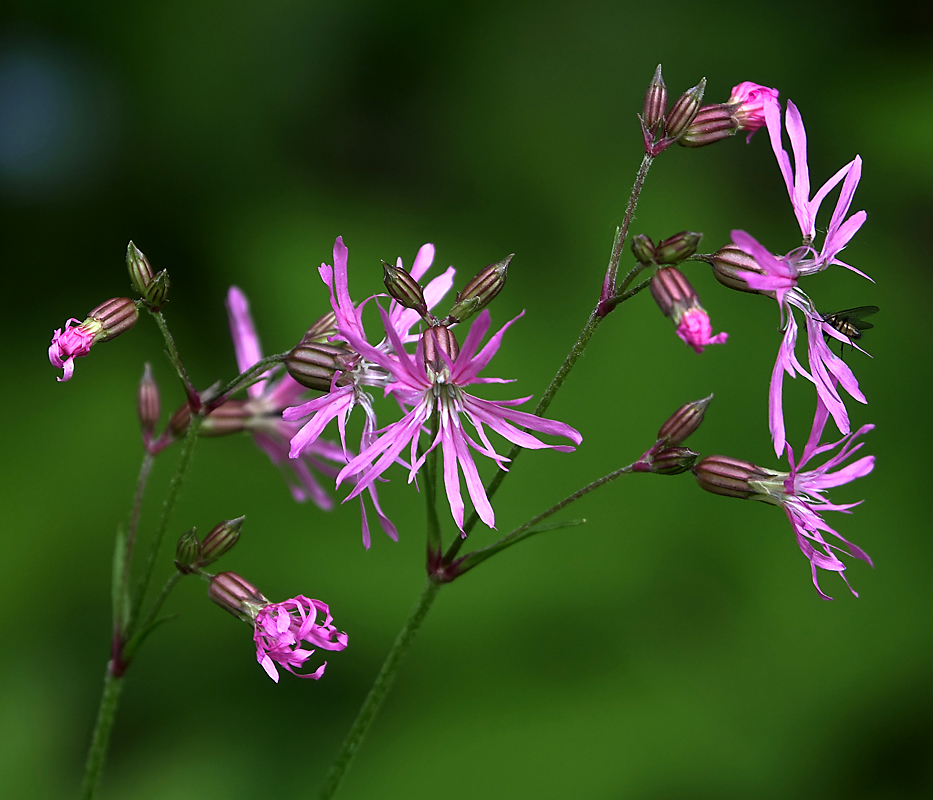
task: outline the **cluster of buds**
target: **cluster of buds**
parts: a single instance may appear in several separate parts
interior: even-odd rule
[[[642,114],[640,117],[645,150],[648,156],[655,157],[684,136],[700,110],[706,83],[705,77],[696,85],[682,94],[668,112],[667,105],[668,95],[659,64],[646,93]]]
[[[729,334],[722,332],[713,336],[708,313],[700,304],[697,293],[684,275],[676,267],[666,266],[658,270],[651,279],[650,291],[662,313],[674,323],[678,337],[700,354],[707,345],[725,343]]]
[[[130,241],[127,248],[126,259],[127,267],[133,288],[141,297],[147,306],[157,312],[165,302],[170,285],[170,280],[167,270],[154,273],[145,255]]]
[[[691,257],[696,253],[703,234],[697,232],[683,231],[661,241],[657,245],[647,236],[643,234],[635,235],[632,240],[632,251],[637,260],[644,265],[672,265],[677,264]]]
[[[195,527],[183,533],[177,542],[175,564],[177,569],[184,574],[190,574],[198,571],[209,565],[231,550],[238,541],[245,516],[230,520],[225,520],[217,525],[199,542]]]
[[[702,422],[707,408],[713,398],[711,394],[705,398],[685,404],[672,414],[658,431],[656,442],[633,466],[633,471],[669,475],[679,474],[691,470],[700,454],[681,444],[698,429]]]
[[[133,326],[138,319],[138,310],[135,302],[128,298],[112,298],[90,311],[83,323],[73,318],[68,320],[64,329],[56,329],[48,352],[51,364],[57,368],[63,369],[63,376],[56,380],[67,381],[74,375],[74,358],[86,356],[94,344],[111,340]]]
[[[514,253],[504,259],[489,265],[475,275],[457,295],[454,304],[449,313],[443,320],[439,320],[429,313],[422,286],[401,266],[392,266],[383,260],[384,276],[384,284],[389,295],[402,306],[416,311],[429,326],[447,326],[465,322],[488,306],[504,287],[510,262]]]
[[[702,147],[730,137],[738,131],[748,131],[750,140],[752,134],[765,124],[766,108],[777,103],[778,91],[749,82],[744,82],[734,87],[727,102],[701,106],[705,85],[705,79],[681,95],[668,113],[667,108],[667,92],[659,64],[646,93],[641,120],[646,154],[654,157],[675,142],[684,147]]]

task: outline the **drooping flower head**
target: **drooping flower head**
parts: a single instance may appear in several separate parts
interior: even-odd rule
[[[462,470],[470,497],[479,517],[491,528],[495,523],[495,516],[470,451],[474,450],[492,459],[504,470],[507,459],[496,452],[485,430],[487,426],[511,442],[526,448],[551,448],[566,452],[574,447],[548,445],[526,431],[531,430],[567,438],[578,445],[582,439],[578,432],[566,424],[541,418],[512,408],[528,399],[501,401],[482,400],[467,393],[464,388],[473,384],[502,383],[502,379],[478,377],[500,347],[504,333],[518,317],[505,325],[480,349],[480,344],[490,326],[489,311],[484,309],[473,323],[461,349],[452,331],[444,325],[432,326],[424,332],[414,357],[407,353],[387,314],[381,312],[392,355],[351,335],[350,343],[363,357],[379,365],[393,377],[392,393],[408,411],[399,421],[383,428],[380,435],[341,471],[337,483],[356,476],[357,484],[348,497],[353,497],[375,481],[409,448],[409,482],[413,481],[429,452],[440,446],[443,459],[444,484],[453,517],[459,528],[463,529],[464,511],[460,480]],[[435,420],[434,438],[419,456],[418,449],[421,432]],[[464,420],[468,420],[476,431],[478,442],[465,429]]]
[[[60,382],[68,381],[74,373],[74,358],[86,356],[95,343],[111,340],[134,325],[138,318],[138,310],[135,303],[129,298],[112,298],[89,312],[88,317],[83,321],[72,318],[67,321],[64,329],[55,330],[48,352],[50,363],[55,367],[63,370],[63,376],[56,379]]]
[[[722,332],[713,336],[708,313],[700,304],[698,295],[684,275],[675,267],[662,267],[652,277],[650,287],[651,293],[662,312],[674,322],[678,337],[698,353],[702,353],[707,345],[726,343],[729,334]]]
[[[779,112],[778,90],[760,85],[749,81],[745,81],[733,87],[730,97],[727,103],[734,106],[733,117],[738,124],[739,129],[749,131],[747,141],[750,141],[754,133],[761,127],[766,124],[766,109],[770,107],[777,107]]]
[[[305,644],[331,651],[341,651],[347,647],[347,634],[335,629],[327,604],[300,595],[278,603],[270,603],[257,588],[235,573],[222,571],[210,580],[208,594],[213,601],[235,616],[253,625],[257,660],[266,672],[277,683],[279,679],[276,663],[298,677],[318,680],[324,673],[327,661],[310,673],[300,674],[294,670],[301,668],[315,651],[301,646]]]
[[[844,538],[824,521],[822,511],[848,512],[859,503],[835,504],[826,499],[826,491],[869,474],[874,466],[874,456],[864,456],[853,462],[843,466],[863,445],[856,440],[875,426],[867,425],[833,443],[819,444],[829,413],[819,398],[810,436],[799,462],[795,461],[793,450],[788,446],[789,472],[783,473],[759,467],[751,463],[723,456],[712,456],[702,459],[693,470],[701,487],[715,494],[765,501],[783,508],[791,524],[799,548],[810,562],[813,584],[823,599],[832,599],[821,590],[818,579],[818,569],[838,572],[849,585],[844,573],[846,566],[838,555],[854,557],[871,565],[871,560],[865,552]],[[838,448],[838,452],[821,465],[809,470],[804,469],[813,458]]]

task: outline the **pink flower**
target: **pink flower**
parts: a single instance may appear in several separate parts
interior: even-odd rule
[[[315,651],[300,646],[304,643],[327,650],[340,651],[347,647],[347,634],[335,630],[327,604],[300,595],[279,603],[269,603],[259,611],[255,619],[254,639],[257,650],[257,660],[266,672],[276,683],[280,679],[275,664],[280,665],[296,676],[318,680],[324,673],[327,661],[313,672],[302,674],[296,673],[295,668],[301,668]],[[324,617],[322,622],[317,622],[319,613]]]
[[[698,354],[703,352],[706,345],[725,343],[728,338],[728,333],[722,332],[713,337],[711,325],[707,311],[700,307],[695,307],[686,310],[681,317],[680,322],[676,330],[677,335],[687,344],[693,348]]]
[[[315,472],[334,478],[340,469],[334,465],[346,463],[341,448],[330,442],[316,442],[307,448],[300,459],[291,460],[288,456],[288,443],[300,426],[282,419],[281,412],[296,401],[305,389],[286,373],[275,379],[270,368],[260,379],[247,388],[249,399],[244,407],[245,426],[252,434],[255,442],[282,471],[294,499],[299,502],[310,499],[323,510],[331,510],[333,502],[316,478]],[[244,372],[262,359],[261,345],[250,312],[247,298],[238,287],[232,286],[228,292],[226,303],[231,332],[239,371]]]
[[[98,331],[90,329],[86,324],[72,317],[66,323],[64,331],[57,329],[54,333],[51,345],[49,349],[49,360],[54,367],[64,369],[63,376],[56,379],[60,382],[69,381],[73,375],[75,358],[87,355],[95,341],[95,337]]]
[[[299,677],[318,679],[324,674],[326,662],[311,673],[300,675],[294,669],[302,667],[315,651],[301,647],[303,642],[326,650],[339,651],[347,647],[347,634],[335,630],[327,604],[300,595],[279,603],[272,603],[252,584],[236,573],[220,572],[209,579],[208,595],[211,600],[230,613],[254,627],[254,640],[257,650],[257,660],[271,678],[278,683],[279,676],[275,664],[279,664]],[[318,613],[324,618],[318,623]]]
[[[845,218],[850,206],[861,175],[861,160],[858,156],[839,170],[819,189],[811,200],[806,147],[806,133],[799,111],[789,100],[785,117],[787,130],[794,156],[794,169],[790,164],[790,159],[782,144],[782,133],[779,103],[766,105],[765,112],[772,148],[783,176],[804,241],[804,245],[797,257],[800,274],[812,274],[834,264],[839,264],[865,277],[863,273],[838,260],[837,256],[863,224],[867,216],[864,210]],[[824,240],[821,252],[817,253],[813,246],[816,234],[816,217],[823,199],[842,180],[845,179]]]
[[[825,333],[836,339],[844,338],[823,320],[810,299],[797,286],[798,271],[791,255],[778,259],[746,232],[735,230],[732,234],[733,242],[755,260],[760,272],[738,270],[735,274],[753,289],[773,294],[779,304],[784,335],[772,374],[769,395],[769,424],[776,455],[782,456],[786,442],[782,403],[784,375],[802,375],[815,385],[819,399],[832,416],[841,434],[848,434],[850,429],[847,410],[837,388],[838,382],[856,402],[867,402],[850,367],[830,350],[824,338]],[[794,307],[805,313],[809,372],[802,367],[796,356],[797,324],[793,311]]]
[[[872,565],[871,559],[865,552],[844,538],[823,520],[822,511],[838,511],[847,513],[859,503],[833,504],[826,497],[827,490],[853,481],[870,473],[874,465],[874,456],[865,456],[847,465],[842,465],[863,446],[855,440],[875,427],[867,425],[833,443],[819,444],[828,416],[828,410],[818,397],[813,427],[799,463],[795,463],[793,449],[787,447],[790,472],[783,473],[758,467],[753,464],[721,456],[709,456],[698,463],[694,470],[701,487],[714,493],[763,501],[783,508],[790,522],[800,549],[810,562],[813,584],[823,599],[832,599],[820,589],[817,569],[838,572],[856,597],[844,574],[846,566],[837,554],[853,557]],[[838,452],[821,465],[811,470],[803,469],[813,458],[837,448]]]
[[[746,141],[750,141],[754,133],[761,127],[766,124],[766,109],[771,106],[776,106],[779,112],[778,90],[762,86],[753,82],[745,81],[734,87],[728,102],[729,106],[737,103],[738,107],[733,113],[733,117],[739,124],[740,129],[750,131]]]
[[[459,475],[462,469],[470,497],[480,518],[491,528],[495,525],[495,517],[471,454],[472,449],[492,459],[503,469],[507,459],[495,452],[485,430],[487,425],[509,441],[526,448],[551,448],[566,452],[574,447],[548,445],[516,426],[567,438],[578,445],[582,440],[580,434],[568,425],[510,409],[529,398],[507,401],[485,401],[468,394],[464,389],[473,384],[504,382],[500,379],[477,377],[497,352],[505,332],[515,319],[504,326],[477,352],[490,324],[489,311],[483,310],[473,323],[462,348],[458,347],[452,332],[442,326],[430,327],[423,335],[414,358],[404,351],[402,343],[387,314],[382,312],[383,321],[392,351],[391,355],[352,335],[350,345],[365,358],[383,368],[393,379],[392,391],[402,404],[410,409],[401,420],[382,429],[380,436],[341,470],[337,483],[356,476],[357,484],[348,497],[353,497],[382,475],[406,448],[410,446],[409,482],[413,481],[429,452],[440,445],[443,457],[444,485],[454,520],[462,531],[464,514]],[[434,417],[437,421],[437,429],[433,440],[422,454],[418,454],[419,435]],[[464,429],[463,416],[470,421],[480,441],[475,441]]]
[[[651,293],[663,314],[672,320],[676,327],[676,334],[699,354],[707,345],[725,343],[729,335],[723,332],[713,336],[708,313],[702,308],[696,291],[680,270],[672,266],[659,268],[651,279],[650,288]]]
[[[291,437],[289,455],[290,459],[297,459],[314,446],[330,421],[336,419],[345,463],[353,457],[353,453],[346,445],[346,428],[350,415],[356,407],[362,408],[365,416],[360,446],[361,451],[375,440],[377,424],[375,412],[367,387],[388,388],[392,376],[380,365],[357,353],[357,357],[344,372],[337,374],[329,393],[305,403],[285,409],[283,419],[290,423],[307,419]],[[333,250],[334,266],[322,264],[319,271],[330,292],[331,305],[335,315],[337,334],[330,340],[346,343],[353,349],[353,341],[366,341],[362,320],[362,309],[371,298],[358,306],[351,299],[348,286],[348,250],[339,236]],[[394,301],[390,305],[391,328],[402,341],[414,340],[409,331],[419,318],[417,312],[406,309]],[[440,301],[452,285],[454,270],[450,268],[434,280],[423,290],[428,309]],[[434,257],[434,245],[427,244],[420,248],[412,266],[411,276],[417,280],[430,268]],[[381,511],[374,484],[366,487],[372,499],[384,531],[392,540],[397,540],[396,528]],[[360,498],[364,546],[369,549],[370,539],[365,509]],[[383,343],[378,351],[392,358],[387,346]]]

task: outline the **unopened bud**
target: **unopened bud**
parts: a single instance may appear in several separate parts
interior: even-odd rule
[[[675,446],[682,443],[699,428],[703,420],[706,409],[714,397],[712,393],[705,398],[685,404],[675,411],[661,427],[658,433],[657,439],[664,442],[668,445]]]
[[[140,294],[147,305],[154,310],[158,310],[165,301],[170,285],[170,279],[167,271],[163,270],[158,273],[154,273],[145,255],[130,241],[126,255],[127,266],[133,288]]]
[[[425,365],[429,373],[436,375],[442,375],[450,372],[450,367],[456,359],[459,353],[459,345],[454,334],[446,326],[440,325],[427,328],[422,335],[423,350]]]
[[[771,478],[776,474],[748,462],[724,456],[715,455],[703,458],[692,468],[699,486],[707,491],[724,496],[748,499],[762,493],[756,489],[755,483]]]
[[[126,257],[126,262],[132,286],[137,293],[141,295],[145,295],[147,289],[154,277],[154,273],[145,255],[130,241],[127,248]]]
[[[188,573],[190,568],[198,561],[201,554],[201,549],[200,544],[196,535],[196,528],[192,528],[181,535],[176,546],[175,564],[179,571],[184,573]]]
[[[231,550],[240,537],[240,531],[246,516],[242,516],[235,519],[222,522],[214,527],[205,537],[201,545],[198,566],[202,567],[212,563]]]
[[[647,264],[654,262],[656,255],[655,245],[649,237],[643,234],[636,234],[632,240],[632,251],[635,257],[640,263]]]
[[[678,144],[687,147],[699,147],[711,144],[730,137],[740,128],[739,123],[734,115],[736,106],[725,104],[717,104],[702,107],[684,133],[678,140]]]
[[[303,386],[323,392],[330,392],[336,373],[346,371],[348,361],[351,355],[350,351],[343,347],[322,342],[304,341],[291,350],[285,361],[286,370],[293,379]]]
[[[160,399],[158,387],[154,379],[150,365],[147,361],[144,367],[144,372],[139,384],[137,394],[137,408],[140,425],[145,439],[150,438],[160,417]]]
[[[666,475],[674,475],[691,470],[700,454],[685,447],[664,447],[651,457],[649,471],[655,474]]]
[[[428,312],[422,289],[416,280],[403,268],[391,265],[385,261],[382,261],[384,272],[384,284],[390,296],[404,307],[417,311],[422,317],[426,317]]]
[[[736,245],[730,244],[723,247],[712,256],[710,261],[714,277],[723,285],[735,290],[750,293],[757,293],[768,294],[750,287],[745,279],[738,274],[742,272],[753,272],[764,275],[764,271],[760,268],[754,258]]]
[[[270,603],[257,588],[235,573],[229,572],[222,572],[214,576],[210,582],[208,592],[210,599],[232,614],[247,622],[252,622],[262,608]]]
[[[329,311],[313,323],[302,338],[301,343],[314,342],[325,342],[336,333],[336,316],[333,311]]]
[[[154,310],[158,310],[165,302],[170,286],[170,278],[167,270],[164,269],[155,275],[144,296],[145,301]]]
[[[658,128],[659,124],[663,119],[667,109],[667,90],[661,74],[661,66],[659,63],[647,90],[643,107],[642,121],[646,129],[653,134]]]
[[[692,256],[696,251],[702,238],[702,233],[687,231],[683,231],[661,241],[656,247],[656,262],[663,264],[676,264]]]
[[[515,254],[511,254],[504,259],[489,265],[479,272],[464,288],[457,296],[456,302],[449,315],[448,319],[450,323],[463,322],[486,307],[498,294],[505,285],[509,263]]]
[[[671,139],[677,139],[690,125],[699,111],[705,89],[706,79],[704,78],[698,84],[681,95],[674,104],[665,120],[665,136]]]

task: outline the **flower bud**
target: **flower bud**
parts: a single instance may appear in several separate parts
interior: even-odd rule
[[[696,251],[702,238],[702,233],[683,231],[661,241],[656,247],[656,262],[663,264],[676,264],[692,256]]]
[[[698,113],[706,85],[705,77],[694,87],[682,94],[674,104],[665,120],[665,136],[674,140],[684,133]]]
[[[671,446],[679,445],[683,442],[698,429],[702,422],[707,408],[713,398],[713,393],[705,398],[685,404],[672,414],[659,430],[657,440]]]
[[[738,273],[748,271],[760,274],[765,274],[753,257],[734,244],[728,244],[712,255],[711,262],[714,277],[723,285],[734,290],[750,293],[767,294],[758,290],[750,288],[747,282]]]
[[[667,110],[667,90],[661,74],[661,66],[659,63],[647,90],[643,107],[642,121],[645,128],[652,134],[656,132]]]
[[[222,572],[214,576],[210,582],[208,592],[210,599],[235,616],[246,622],[252,622],[262,608],[269,604],[268,600],[261,594],[257,588],[235,573],[229,572]]]
[[[336,316],[333,311],[329,311],[312,324],[301,340],[301,344],[312,342],[326,342],[328,338],[336,333]]]
[[[404,307],[417,311],[423,317],[427,317],[428,311],[422,289],[418,282],[403,268],[391,265],[382,260],[384,271],[383,281],[389,295]]]
[[[427,328],[422,335],[423,351],[425,365],[429,373],[437,376],[449,373],[450,367],[456,359],[459,352],[459,345],[454,334],[445,326],[439,325]]]
[[[715,455],[704,458],[693,467],[693,472],[700,487],[707,491],[724,496],[748,499],[760,494],[754,483],[770,478],[777,474],[748,462],[724,456]]]
[[[196,535],[196,528],[192,528],[181,535],[177,543],[176,548],[175,564],[178,570],[186,574],[190,572],[189,568],[197,562],[201,554],[201,549],[200,544]]]
[[[702,107],[684,133],[678,140],[678,144],[687,147],[699,147],[711,144],[730,137],[739,129],[739,124],[734,116],[735,106],[724,104],[717,104]]]
[[[447,318],[448,323],[463,322],[486,307],[497,295],[505,285],[509,263],[515,254],[511,254],[504,259],[489,265],[474,276],[457,296],[455,304]]]
[[[632,237],[632,251],[636,259],[643,264],[649,264],[655,261],[656,255],[656,249],[654,244],[650,238],[643,234],[638,234]]]
[[[160,417],[160,399],[158,387],[153,376],[150,364],[147,362],[144,367],[144,372],[139,384],[137,394],[137,412],[144,440],[148,442]]]
[[[289,353],[285,363],[287,372],[294,380],[303,386],[323,392],[330,392],[334,378],[337,373],[346,371],[348,362],[352,354],[347,348],[327,343],[304,340]]]
[[[139,295],[144,296],[149,285],[152,281],[154,277],[154,273],[147,259],[144,255],[134,244],[131,239],[128,245],[126,255],[126,261],[127,267],[133,288]]]
[[[170,279],[167,271],[163,270],[155,275],[145,255],[130,241],[127,250],[126,261],[133,288],[140,294],[147,305],[154,310],[158,310],[165,301],[170,285]]]
[[[655,474],[666,475],[675,475],[691,470],[700,454],[685,447],[664,447],[648,458],[649,471]]]
[[[215,526],[205,537],[201,545],[198,566],[201,567],[209,565],[231,550],[240,537],[240,531],[246,516],[242,516],[235,519],[222,522]]]

